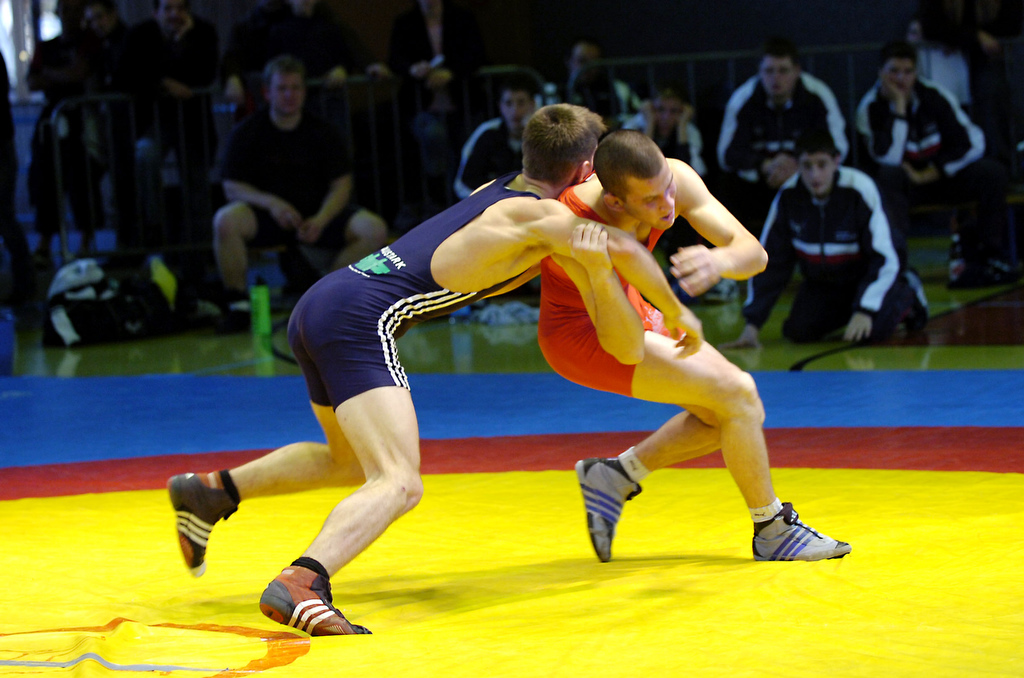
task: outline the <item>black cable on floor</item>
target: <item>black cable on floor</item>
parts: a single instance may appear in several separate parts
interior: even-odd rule
[[[296,359],[290,354],[278,349],[274,342],[274,335],[283,329],[287,328],[289,317],[274,323],[271,330],[271,352],[274,357],[290,364],[297,365]],[[287,344],[287,339],[285,343]]]

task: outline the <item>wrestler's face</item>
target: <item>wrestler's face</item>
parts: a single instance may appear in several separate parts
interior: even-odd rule
[[[833,156],[826,152],[802,153],[798,161],[801,181],[814,198],[825,199],[832,191],[834,184],[836,172],[839,166],[840,159],[838,155]]]
[[[800,67],[788,56],[778,56],[766,55],[762,58],[759,70],[759,75],[763,86],[771,99],[778,104],[787,102],[791,99],[800,75]]]
[[[306,88],[303,77],[298,73],[274,72],[269,83],[265,90],[265,96],[274,115],[283,117],[295,115],[301,112],[306,96]]]
[[[643,179],[629,176],[626,181],[626,195],[621,201],[623,210],[631,217],[648,226],[661,229],[668,228],[674,222],[676,215],[675,201],[676,193],[675,177],[667,162],[663,160],[662,170],[653,178]]]
[[[520,90],[504,90],[499,104],[501,115],[513,138],[520,139],[526,124],[536,108],[535,100],[529,92]]]

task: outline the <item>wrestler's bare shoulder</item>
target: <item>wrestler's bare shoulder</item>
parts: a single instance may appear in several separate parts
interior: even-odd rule
[[[448,289],[459,291],[477,291],[507,280],[522,273],[556,250],[568,250],[568,242],[573,228],[579,220],[568,208],[554,200],[513,197],[495,203],[439,245],[431,261],[431,269],[436,281]]]
[[[666,158],[667,161],[677,181],[683,181],[688,184],[696,182],[703,186],[703,181],[697,173],[692,167],[683,161],[675,158]]]
[[[676,215],[685,215],[689,210],[706,202],[710,197],[710,193],[702,178],[689,165],[682,161],[674,158],[667,158],[671,170],[674,176],[676,187]]]
[[[515,197],[502,200],[490,206],[469,225],[475,224],[491,226],[496,225],[506,226],[527,227],[538,221],[561,217],[572,217],[572,212],[566,206],[556,200],[550,199],[538,199],[526,197]]]

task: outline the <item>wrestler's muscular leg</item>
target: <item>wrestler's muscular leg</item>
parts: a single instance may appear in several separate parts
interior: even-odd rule
[[[645,358],[636,368],[632,382],[633,397],[654,402],[670,403],[685,407],[689,410],[674,417],[633,449],[637,457],[651,471],[709,453],[721,448],[724,460],[749,508],[766,506],[775,500],[763,431],[764,411],[752,377],[725,359],[716,349],[705,343],[695,355],[681,360],[672,340],[649,332],[645,336]]]
[[[242,499],[291,493],[326,487],[337,487],[359,485],[365,482],[365,476],[357,458],[340,428],[335,414],[331,407],[311,403],[314,413],[325,433],[327,444],[311,442],[301,442],[288,445],[230,471],[231,477]]]
[[[417,421],[409,390],[390,386],[370,390],[344,402],[336,410],[337,423],[365,474],[366,481],[360,488],[340,502],[330,513],[318,535],[303,555],[319,561],[331,576],[362,552],[396,520],[419,502],[423,489],[419,471],[419,442]]]

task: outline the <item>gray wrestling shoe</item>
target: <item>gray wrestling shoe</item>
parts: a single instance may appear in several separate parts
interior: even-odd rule
[[[814,530],[800,521],[797,513],[791,503],[783,503],[783,508],[772,520],[755,524],[755,534],[752,545],[755,561],[797,560],[812,561],[827,559],[840,558],[850,553],[852,549],[850,544],[833,539]]]
[[[576,462],[575,469],[583,496],[589,532],[594,550],[601,562],[608,562],[611,558],[611,546],[624,503],[639,494],[642,488],[627,477],[618,459],[592,458]]]
[[[198,475],[190,473],[173,476],[167,483],[171,502],[177,516],[177,529],[180,547],[187,566],[194,577],[203,576],[206,567],[205,556],[208,539],[213,526],[219,519],[225,519],[237,510],[237,505],[225,490],[210,487],[203,483]]]

